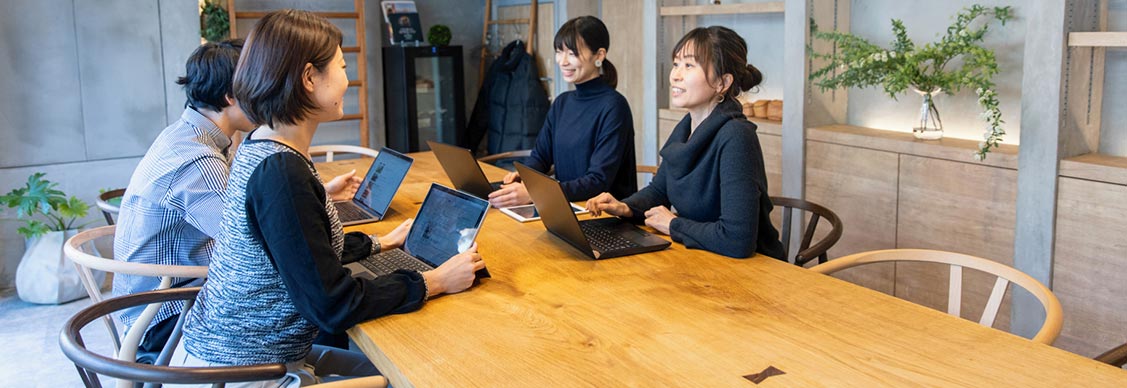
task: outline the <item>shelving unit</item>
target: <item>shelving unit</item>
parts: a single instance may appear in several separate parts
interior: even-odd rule
[[[1069,34],[1068,47],[1127,47],[1127,32],[1073,32]]]
[[[714,15],[741,14],[772,13],[783,13],[785,2],[779,1],[774,2],[745,3],[731,4],[709,5],[665,6],[660,8],[660,16],[691,16]]]
[[[349,82],[348,87],[358,89],[358,112],[344,115],[336,121],[358,121],[359,143],[360,147],[369,147],[368,124],[369,113],[367,103],[367,73],[366,64],[367,50],[365,42],[365,22],[364,0],[354,0],[354,12],[313,12],[316,14],[331,20],[351,20],[355,21],[356,41],[356,46],[348,46],[340,48],[344,54],[354,53],[356,57],[357,79]],[[237,11],[236,6],[236,0],[227,0],[227,10],[230,17],[230,36],[234,38],[239,36],[237,29],[237,19],[260,19],[270,12],[261,10],[249,11]]]

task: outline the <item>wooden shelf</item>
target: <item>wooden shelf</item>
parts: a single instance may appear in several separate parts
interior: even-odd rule
[[[1127,32],[1073,32],[1069,33],[1068,46],[1073,47],[1127,47]]]
[[[356,12],[311,12],[319,16],[330,19],[358,19],[360,15]],[[268,11],[240,11],[236,13],[236,18],[261,18],[270,12]]]
[[[673,6],[660,7],[660,16],[690,16],[713,15],[744,14],[784,13],[784,2],[780,1],[774,2],[765,2],[733,4],[711,5]]]
[[[763,118],[755,118],[749,117],[748,120],[756,124],[758,128],[756,132],[759,134],[764,134],[781,136],[782,126],[782,122]],[[667,120],[680,121],[687,113],[687,111],[683,109],[671,108],[659,109],[659,120]]]
[[[978,141],[953,138],[945,138],[938,140],[918,140],[911,133],[868,128],[846,125],[830,125],[807,129],[807,140],[869,149],[969,163],[975,163],[1016,170],[1018,165],[1018,145],[1004,144],[988,153],[985,161],[978,162],[973,159],[973,153],[979,149]]]
[[[1094,153],[1086,154],[1061,160],[1059,176],[1123,185],[1127,185],[1127,157]]]

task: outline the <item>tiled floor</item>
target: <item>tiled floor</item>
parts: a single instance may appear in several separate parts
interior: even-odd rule
[[[58,344],[59,333],[66,320],[78,311],[90,305],[88,298],[60,305],[39,305],[23,302],[17,297],[15,289],[0,289],[0,343],[6,348],[0,355],[0,387],[81,387],[82,383],[73,365],[61,351]],[[95,322],[82,331],[84,341],[91,350],[103,354],[110,354],[113,349],[105,326]],[[102,378],[103,385],[111,386],[111,379]]]

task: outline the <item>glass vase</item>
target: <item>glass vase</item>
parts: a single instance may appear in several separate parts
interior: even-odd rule
[[[934,97],[942,91],[941,87],[926,91],[914,87],[911,89],[922,97],[922,103],[917,123],[913,128],[913,134],[917,139],[928,140],[937,140],[943,138],[943,128],[939,113],[934,102]]]

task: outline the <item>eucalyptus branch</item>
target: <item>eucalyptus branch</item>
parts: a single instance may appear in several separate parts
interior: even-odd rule
[[[825,61],[824,65],[811,71],[810,78],[823,91],[841,88],[861,88],[878,86],[893,99],[910,88],[926,91],[942,89],[944,93],[953,94],[965,88],[974,88],[983,111],[981,117],[987,124],[980,150],[975,153],[976,159],[982,160],[991,149],[998,147],[1005,134],[992,77],[999,71],[994,52],[980,46],[992,22],[997,21],[1002,25],[1013,18],[1012,7],[989,7],[974,5],[961,10],[938,41],[919,46],[909,38],[903,22],[897,19],[891,20],[893,36],[889,50],[852,34],[835,31],[821,31],[811,22],[811,38],[831,43],[838,49],[834,52],[820,53],[808,46],[811,58]],[[956,59],[962,59],[961,65],[955,69],[948,69]]]

